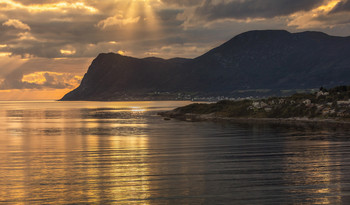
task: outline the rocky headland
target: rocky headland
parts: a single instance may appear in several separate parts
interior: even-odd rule
[[[186,106],[177,108],[171,111],[159,113],[163,117],[168,119],[173,118],[186,121],[218,121],[263,123],[284,124],[308,124],[313,126],[350,127],[350,86],[339,86],[328,90],[322,87],[318,92],[312,93],[301,93],[286,97],[272,97],[263,99],[232,101],[225,100],[214,103],[196,103]]]

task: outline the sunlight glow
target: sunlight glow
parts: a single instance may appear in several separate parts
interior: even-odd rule
[[[125,51],[119,50],[117,53],[121,55],[125,55]]]
[[[0,52],[0,57],[3,57],[12,55],[12,53],[10,52]]]
[[[334,9],[336,5],[342,1],[343,0],[331,0],[333,1],[329,1],[326,5],[323,5],[315,9],[314,11],[320,11],[329,12],[333,9]]]
[[[44,76],[44,72],[35,72],[37,73],[27,74],[29,75],[24,75],[22,78],[22,82],[33,83],[42,85],[43,84],[46,82],[46,78]]]
[[[126,25],[138,23],[140,19],[140,17],[134,17],[126,18],[122,15],[118,15],[116,16],[110,17],[101,21],[97,24],[97,26],[103,29],[107,29],[105,28],[115,25],[119,25],[117,26],[122,27]]]
[[[139,107],[131,107],[131,111],[134,112],[146,112],[147,110],[145,108]]]
[[[160,28],[158,19],[152,6],[160,4],[158,1],[142,0],[134,0],[130,1],[125,1],[119,9],[119,12],[116,14],[98,22],[96,26],[103,30],[108,28],[113,29],[113,27],[118,27],[123,28],[123,32],[125,33],[127,37],[132,37],[136,31],[142,28],[144,33],[144,31],[156,34],[156,33],[160,33]]]
[[[159,23],[151,5],[152,4],[146,3],[145,3],[144,7],[144,11],[146,16],[146,20],[145,18],[148,28],[149,29],[154,30],[158,32],[159,32]],[[146,0],[145,2],[147,2]]]
[[[2,24],[2,25],[10,27],[12,27],[23,30],[31,30],[31,28],[26,24],[25,24],[19,20],[17,19],[10,19],[8,20]]]
[[[285,160],[286,164],[286,168],[288,172],[295,173],[299,174],[292,177],[285,178],[290,181],[290,183],[295,185],[295,187],[302,186],[309,186],[313,185],[312,189],[299,190],[293,189],[289,190],[295,193],[302,193],[306,195],[306,196],[318,194],[317,204],[331,204],[327,195],[335,191],[339,192],[341,187],[339,185],[340,177],[339,173],[335,174],[337,171],[332,172],[327,168],[333,166],[338,163],[331,159],[331,153],[329,153],[330,147],[330,142],[319,142],[315,148],[308,147],[308,144],[302,145],[299,143],[291,143],[287,145],[286,149],[303,149],[303,152],[294,156],[288,157]],[[341,198],[336,198],[337,202],[341,202]],[[319,185],[322,183],[322,186]]]
[[[11,89],[13,90],[0,90],[0,100],[16,100],[14,101],[21,100],[56,100],[61,98],[67,93],[72,90],[70,89],[51,89],[39,90],[27,89],[15,90]]]
[[[61,54],[66,55],[73,55],[77,52],[76,51],[75,49],[61,49],[60,52]]]
[[[77,2],[73,3],[61,2],[49,4],[38,4],[24,5],[20,3],[15,2],[12,0],[0,0],[0,4],[3,4],[1,8],[1,10],[25,9],[31,12],[39,12],[52,11],[59,10],[65,12],[68,10],[73,9],[80,10],[84,10],[90,13],[96,13],[99,11],[93,7],[89,6],[88,6],[83,2]]]
[[[30,32],[21,32],[23,33],[19,33],[18,36],[19,37],[18,40],[26,40],[39,41],[38,39],[33,36]]]
[[[288,26],[293,26],[299,29],[313,28],[316,27],[332,27],[332,25],[326,25],[318,20],[318,17],[320,17],[327,14],[335,8],[342,0],[329,0],[325,2],[325,4],[308,12],[299,12],[291,16],[292,20],[288,23]]]
[[[22,78],[22,82],[40,85],[48,84],[53,85],[60,85],[60,84],[64,85],[68,87],[77,87],[79,84],[82,78],[81,76],[77,76],[72,74],[66,73],[49,72],[45,71],[46,72],[37,72],[28,74],[23,76]]]

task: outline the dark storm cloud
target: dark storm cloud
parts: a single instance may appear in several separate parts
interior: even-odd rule
[[[204,4],[199,7],[195,10],[196,15],[201,16],[209,20],[223,19],[228,18],[238,19],[257,18],[272,18],[278,16],[286,16],[294,13],[300,11],[307,11],[321,5],[324,2],[321,0],[307,0],[309,1],[301,0],[235,0],[228,2],[224,2],[216,3],[212,0],[206,0]]]

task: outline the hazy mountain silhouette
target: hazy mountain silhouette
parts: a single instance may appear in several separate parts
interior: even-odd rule
[[[273,90],[317,88],[321,86],[332,87],[343,84],[350,84],[350,37],[337,37],[318,32],[291,33],[281,30],[264,30],[262,31],[250,31],[236,36],[227,42],[194,59],[186,59],[178,58],[166,60],[158,58],[149,58],[139,59],[112,53],[101,54],[92,62],[79,87],[64,96],[61,100],[114,100],[137,99],[151,99],[149,98],[156,99],[155,93],[166,93],[170,95],[178,93],[194,93],[198,96],[219,95],[231,95],[238,90],[269,89]]]

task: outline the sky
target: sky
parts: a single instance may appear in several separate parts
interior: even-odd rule
[[[283,29],[292,32],[301,32],[306,30],[321,31],[330,35],[345,36],[350,36],[350,0],[102,0],[0,0],[0,100],[52,100],[61,98],[64,94],[78,86],[91,61],[100,53],[114,52],[124,55],[142,58],[152,56],[162,57],[167,59],[177,57],[193,58],[200,55],[232,38],[236,35],[250,30]]]

